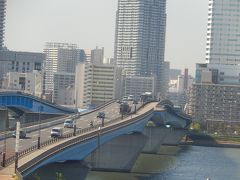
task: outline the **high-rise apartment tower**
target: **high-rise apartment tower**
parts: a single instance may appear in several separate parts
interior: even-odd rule
[[[127,76],[155,76],[157,80],[157,91],[160,91],[160,85],[163,81],[161,78],[163,72],[164,66],[165,37],[166,25],[166,0],[118,0],[118,8],[116,18],[115,48],[114,57],[115,55],[116,64],[124,68]]]
[[[230,64],[234,65],[236,64],[240,64],[240,23],[239,19],[240,15],[240,0],[209,0],[208,17],[207,39],[206,50],[206,62],[213,64]]]
[[[75,71],[77,63],[79,63],[80,59],[80,50],[78,49],[76,44],[60,43],[56,43],[48,42],[50,43],[46,43],[46,47],[45,47],[44,51],[46,55],[46,59],[44,65],[45,72],[44,83],[44,90],[47,91],[53,91],[54,85],[54,74],[62,72],[63,73],[74,73],[75,75]]]

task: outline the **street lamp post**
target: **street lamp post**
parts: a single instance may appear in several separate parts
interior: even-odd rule
[[[44,107],[40,106],[39,107],[38,111],[39,109],[39,114],[38,118],[39,116],[38,123],[39,121],[38,135],[38,149],[40,149],[41,144],[40,146],[41,141],[40,136],[41,138],[41,112],[43,108]]]
[[[74,125],[74,129],[73,136],[76,136],[76,120],[75,116],[73,116],[74,120],[73,119]]]
[[[19,141],[20,127],[20,122],[18,121],[16,125],[16,137],[15,152],[15,171],[16,173],[16,169],[18,168],[18,159],[19,145]]]

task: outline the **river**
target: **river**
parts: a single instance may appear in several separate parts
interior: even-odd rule
[[[206,180],[208,177],[212,180],[240,180],[240,149],[234,148],[218,148],[212,147],[190,146],[171,147],[165,146],[161,148],[158,154],[141,154],[135,164],[130,173],[104,172],[90,171],[88,167],[81,162],[54,163],[41,168],[36,171],[33,176],[28,177],[27,179],[31,179],[52,180],[56,179],[56,173],[60,173],[64,178],[64,180],[79,180],[83,179],[90,180]]]

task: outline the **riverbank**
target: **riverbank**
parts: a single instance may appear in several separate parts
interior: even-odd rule
[[[218,140],[214,141],[207,139],[201,139],[203,140],[197,139],[199,140],[190,140],[186,141],[184,140],[180,142],[180,145],[184,145],[199,146],[212,147],[216,147],[233,148],[240,148],[240,142],[230,141],[220,141]]]

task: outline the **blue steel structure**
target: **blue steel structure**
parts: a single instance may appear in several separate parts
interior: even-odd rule
[[[68,114],[73,113],[76,111],[75,110],[63,107],[52,103],[32,95],[27,94],[20,92],[1,92],[0,95],[0,106],[4,106],[10,108],[14,108],[18,109],[22,111],[36,112],[40,112],[39,111],[40,108],[42,113],[62,114]]]

